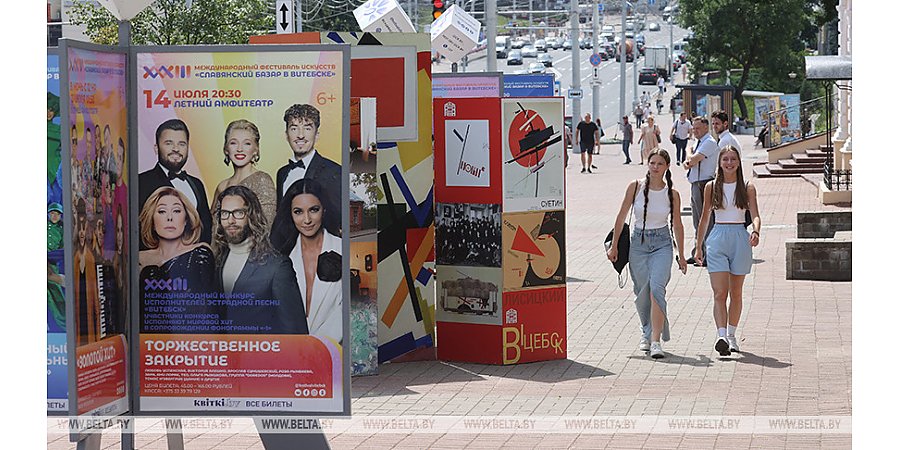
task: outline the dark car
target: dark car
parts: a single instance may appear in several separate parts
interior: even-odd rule
[[[614,58],[616,55],[616,46],[610,43],[606,43],[602,45],[603,52],[606,54],[606,58],[609,59]]]
[[[507,60],[507,65],[523,65],[523,59],[521,50],[511,50],[508,55]]]
[[[548,53],[545,53],[538,56],[538,62],[542,63],[545,67],[552,67],[553,65],[553,60],[552,56]]]
[[[659,77],[657,70],[652,68],[644,68],[640,71],[638,79],[638,83],[642,85],[655,85]]]

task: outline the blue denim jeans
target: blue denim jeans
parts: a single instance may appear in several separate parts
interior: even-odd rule
[[[629,258],[629,269],[633,281],[636,307],[640,321],[643,337],[650,339],[651,335],[651,294],[666,318],[661,335],[661,340],[666,341],[670,340],[669,324],[666,311],[666,288],[671,276],[674,255],[672,237],[668,227],[643,230],[643,244],[641,240],[641,229],[635,228],[632,234]]]

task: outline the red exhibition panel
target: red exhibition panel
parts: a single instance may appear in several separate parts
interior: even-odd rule
[[[503,364],[514,364],[528,362],[561,359],[567,358],[566,287],[562,286],[554,288],[534,289],[503,293],[503,334],[501,339]]]
[[[78,369],[76,383],[78,399],[78,414],[84,414],[126,397],[126,343],[123,335],[115,335],[93,343],[76,347],[77,363]]]
[[[438,346],[438,360],[467,362],[489,364],[501,364],[501,327],[494,325],[459,323],[437,321]]]
[[[501,148],[502,144],[501,131],[500,98],[440,98],[433,101],[433,111],[435,174],[435,202],[447,203],[502,204]]]
[[[404,123],[404,106],[405,86],[404,67],[405,61],[403,57],[386,58],[361,58],[353,59],[351,66],[351,97],[372,97],[377,99],[377,127],[402,127]]]

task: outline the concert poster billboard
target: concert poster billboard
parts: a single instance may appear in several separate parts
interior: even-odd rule
[[[195,415],[312,414],[349,415],[349,320],[350,276],[349,167],[349,48],[345,46],[254,46],[137,48],[135,60],[138,171],[139,285],[134,317],[138,337],[135,370],[138,379],[136,409],[142,413]]]
[[[127,367],[129,356],[127,349],[127,300],[130,290],[130,255],[127,243],[129,232],[129,194],[127,105],[127,55],[82,44],[77,47],[64,42],[60,49],[63,93],[60,104],[66,105],[62,123],[63,158],[66,162],[64,182],[66,189],[64,239],[72,246],[65,249],[65,265],[67,349],[75,349],[73,364],[69,364],[69,414],[81,416],[113,416],[129,412]]]

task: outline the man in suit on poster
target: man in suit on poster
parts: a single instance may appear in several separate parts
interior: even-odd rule
[[[278,205],[290,185],[300,179],[316,179],[325,190],[324,207],[333,213],[326,215],[331,223],[323,224],[327,229],[337,235],[341,227],[341,166],[319,154],[314,146],[319,136],[320,112],[310,104],[294,104],[286,110],[284,115],[286,139],[292,151],[292,155],[287,164],[278,170],[276,178],[276,195]]]
[[[237,185],[226,188],[218,197],[213,248],[217,261],[218,290],[226,294],[252,294],[251,300],[255,302],[252,306],[226,306],[225,318],[231,321],[233,328],[224,332],[239,334],[308,334],[308,326],[304,303],[291,260],[277,253],[272,247],[269,240],[269,228],[259,200],[252,190],[244,186]],[[262,302],[270,304],[256,304]]]
[[[188,159],[189,153],[189,131],[185,123],[179,119],[169,119],[158,126],[155,136],[156,142],[154,146],[158,154],[158,163],[151,169],[139,174],[139,204],[141,208],[153,192],[164,186],[173,187],[185,195],[198,211],[202,229],[200,237],[200,241],[211,244],[211,229],[212,219],[203,182],[199,179],[186,173],[183,169]]]

